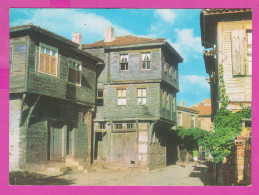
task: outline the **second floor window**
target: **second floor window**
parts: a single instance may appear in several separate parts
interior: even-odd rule
[[[147,97],[146,92],[146,88],[138,88],[137,91],[137,105],[146,105],[146,95]]]
[[[118,105],[126,105],[126,89],[118,89],[117,92]]]
[[[45,73],[56,76],[57,74],[57,65],[58,53],[58,49],[47,45],[42,43],[40,43],[40,55],[39,70],[40,72]]]
[[[104,100],[103,90],[98,90],[97,93],[97,105],[99,106],[103,106]]]
[[[81,71],[82,67],[81,62],[70,58],[68,60],[68,82],[71,83],[78,85],[81,85]]]
[[[144,69],[150,69],[151,61],[151,53],[142,53],[141,55],[141,59],[142,69],[146,70]]]
[[[120,57],[120,70],[128,70],[128,54],[121,54]]]

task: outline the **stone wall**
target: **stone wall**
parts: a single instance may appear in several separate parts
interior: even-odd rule
[[[9,101],[9,145],[9,170],[15,170],[19,169],[19,159],[21,154],[20,153],[19,147],[20,143],[20,130],[19,126],[20,120],[20,112],[21,100],[19,99],[13,99]]]
[[[166,146],[162,146],[160,143],[156,143],[156,142],[154,143],[150,143],[149,148],[149,168],[152,169],[158,168],[161,167],[165,167],[166,165]]]

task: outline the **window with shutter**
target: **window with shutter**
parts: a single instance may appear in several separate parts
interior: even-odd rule
[[[247,74],[252,75],[252,32],[251,30],[247,30],[246,33],[246,42],[247,46],[246,50],[247,54],[247,65],[248,63],[247,70]]]
[[[81,74],[82,64],[81,62],[71,58],[68,58],[68,82],[74,84],[81,86]]]
[[[57,76],[57,65],[58,53],[58,49],[42,43],[40,43],[39,67],[39,72],[44,73],[55,76]]]
[[[246,75],[246,37],[245,30],[243,29],[233,29],[231,34],[231,38],[232,56],[233,74],[235,76],[242,75]]]

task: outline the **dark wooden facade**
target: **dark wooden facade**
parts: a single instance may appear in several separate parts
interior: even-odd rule
[[[14,170],[19,168],[26,169],[43,169],[56,162],[65,163],[66,156],[72,156],[76,159],[81,159],[85,161],[90,161],[88,151],[91,146],[88,136],[91,131],[92,125],[89,120],[91,109],[95,106],[96,88],[96,77],[97,63],[102,60],[80,49],[77,44],[65,38],[34,25],[17,26],[10,29],[10,170]],[[43,47],[54,48],[51,52],[52,57],[47,58],[42,62],[42,52],[39,50]],[[70,59],[81,63],[77,67],[77,72],[69,69],[68,63]],[[44,70],[51,66],[52,75],[42,71],[42,64],[46,65]],[[79,84],[74,83],[74,77],[80,78]],[[53,63],[46,59],[54,59]],[[68,76],[73,73],[73,78]],[[56,62],[56,67],[52,67]]]
[[[92,44],[82,45],[86,50],[104,60],[105,67],[99,71],[98,77],[97,90],[103,93],[101,105],[97,103],[96,116],[94,120],[95,141],[94,148],[95,154],[94,159],[98,162],[102,161],[109,164],[129,167],[130,166],[142,166],[152,168],[165,165],[166,161],[166,146],[168,130],[176,124],[176,94],[179,90],[178,63],[182,63],[182,59],[176,51],[165,41],[157,43],[136,44],[117,46],[114,42],[114,46],[108,47],[104,46],[96,47]],[[142,69],[142,53],[150,53],[150,69]],[[138,103],[138,89],[145,89],[145,105],[139,105]],[[127,70],[121,70],[120,55],[127,55],[128,59],[127,64]],[[119,104],[120,95],[118,95],[120,90],[125,90],[125,103]],[[132,38],[132,36],[127,37]]]

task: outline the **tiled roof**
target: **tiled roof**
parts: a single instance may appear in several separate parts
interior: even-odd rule
[[[165,42],[165,39],[163,38],[146,38],[129,35],[125,36],[117,36],[115,40],[113,41],[108,42],[104,42],[104,40],[98,41],[94,43],[90,44],[85,44],[84,43],[83,48],[98,48],[107,47],[120,46],[133,45],[149,43],[156,43]]]
[[[211,115],[211,100],[209,99],[205,99],[204,102],[199,103],[189,107],[189,108],[199,111],[199,115]]]
[[[181,106],[177,106],[177,111],[183,111],[195,114],[198,114],[200,112],[192,108],[189,108]]]
[[[202,12],[206,15],[221,14],[233,13],[244,12],[251,12],[251,9],[203,9]]]

